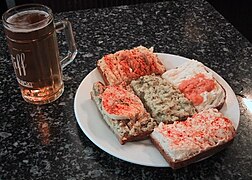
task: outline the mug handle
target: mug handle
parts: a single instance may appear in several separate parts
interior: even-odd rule
[[[74,38],[72,29],[71,24],[68,20],[62,20],[62,21],[55,23],[55,26],[56,32],[61,32],[59,31],[64,30],[64,35],[65,33],[66,40],[68,47],[68,52],[67,56],[65,56],[62,60],[61,58],[61,63],[62,69],[66,66],[72,62],[77,54],[77,50],[76,45]]]

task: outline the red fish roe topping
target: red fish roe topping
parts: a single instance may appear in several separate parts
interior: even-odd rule
[[[199,73],[194,77],[190,79],[182,81],[182,82],[179,86],[179,90],[183,93],[184,93],[186,97],[192,101],[194,105],[198,105],[202,103],[204,99],[203,98],[200,94],[207,91],[208,92],[212,91],[215,87],[215,83],[214,80],[210,79],[207,79],[204,74]]]

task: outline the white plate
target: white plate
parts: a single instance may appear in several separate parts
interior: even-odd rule
[[[79,125],[85,134],[93,143],[106,152],[120,159],[133,163],[141,165],[157,167],[170,167],[156,148],[151,144],[150,140],[147,140],[135,142],[129,142],[122,146],[118,141],[115,136],[103,120],[90,96],[90,91],[91,93],[93,83],[99,81],[103,81],[97,69],[95,69],[87,75],[82,82],[79,87],[77,91],[75,96],[74,107],[76,117]],[[236,129],[237,129],[239,122],[240,114],[238,102],[234,93],[230,86],[227,83],[227,82],[216,73],[209,69],[214,75],[214,76],[224,88],[226,91],[226,101],[221,111],[226,116],[230,118],[233,122]],[[174,68],[180,65],[189,59],[180,56],[168,54],[158,53],[157,52],[158,56],[167,68],[168,69]]]

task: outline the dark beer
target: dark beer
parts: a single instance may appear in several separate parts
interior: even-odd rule
[[[58,47],[52,15],[45,11],[41,10],[27,10],[25,11],[19,12],[8,17],[5,24],[5,31],[13,65],[21,90],[23,98],[27,101],[37,104],[43,104],[56,100],[63,92],[64,88],[62,78],[62,72],[60,63]]]

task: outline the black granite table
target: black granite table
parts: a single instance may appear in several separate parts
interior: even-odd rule
[[[140,45],[149,47],[154,46],[156,52],[162,52],[179,55],[200,60],[219,74],[227,81],[236,93],[240,93],[252,99],[252,45],[229,23],[214,9],[206,2],[202,0],[182,0],[130,6],[124,6],[102,9],[94,9],[60,13],[55,15],[57,20],[67,17],[72,23],[78,47],[78,54],[74,62],[64,69],[65,90],[62,96],[56,101],[48,105],[39,106],[26,103],[21,96],[7,49],[2,24],[0,26],[0,117],[0,179],[92,179],[218,179],[252,179],[252,114],[244,104],[241,97],[237,96],[241,112],[240,123],[234,143],[227,149],[207,159],[179,170],[173,171],[169,168],[148,167],[134,164],[118,159],[101,150],[88,139],[78,126],[74,112],[74,96],[79,85],[85,76],[95,67],[95,63],[102,55],[122,49],[130,48]],[[62,43],[63,38],[59,37]],[[65,51],[63,46],[61,51]]]

